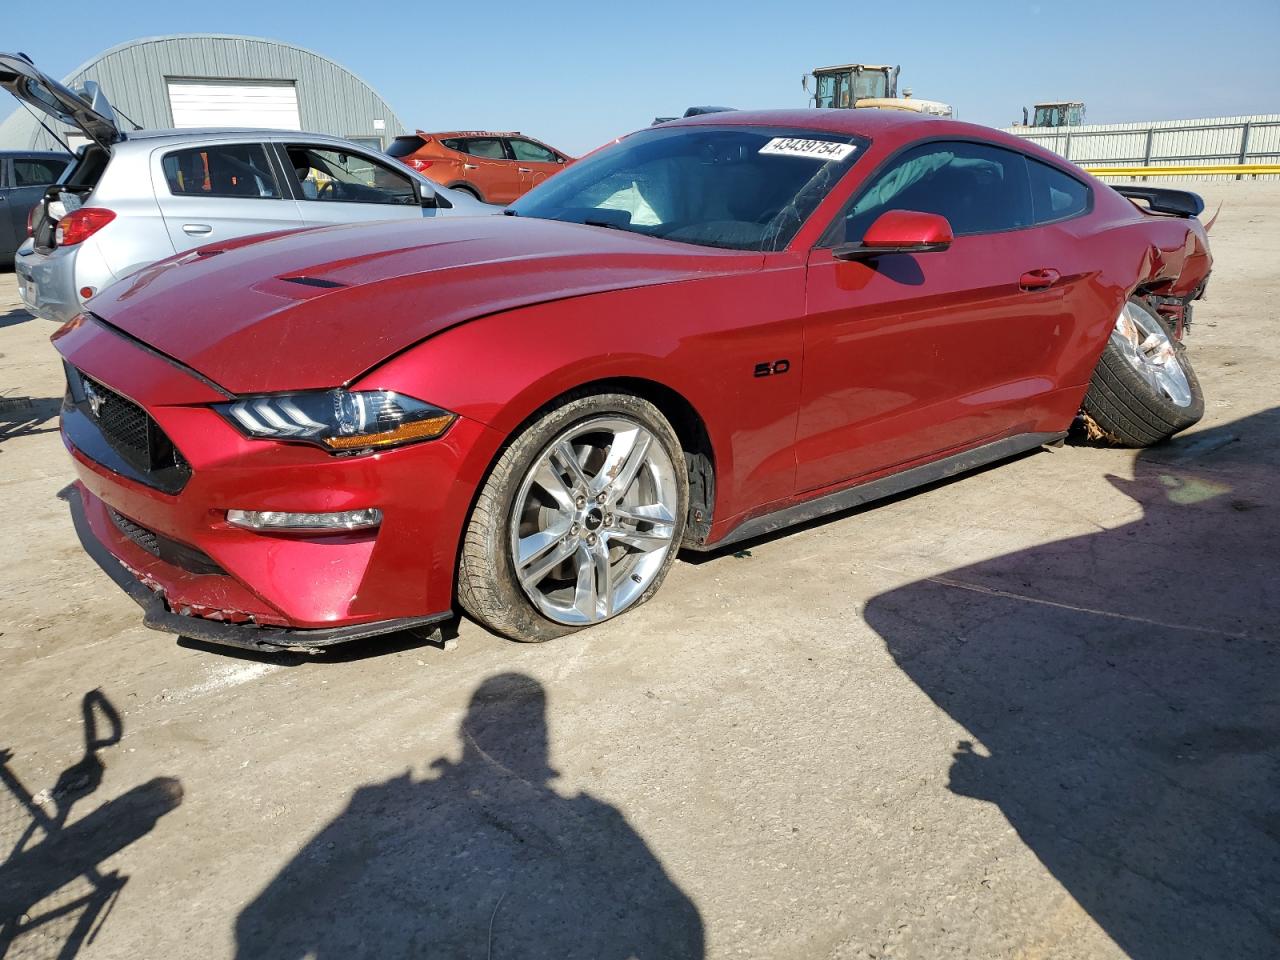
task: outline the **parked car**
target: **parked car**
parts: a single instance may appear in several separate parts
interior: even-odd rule
[[[396,138],[386,152],[418,172],[447,187],[468,192],[481,201],[496,204],[510,203],[575,160],[570,156],[519,132],[499,133],[477,131],[444,133],[419,132]]]
[[[445,215],[497,213],[465,195],[450,191],[370,150],[336,137],[293,131],[232,129],[124,131],[101,90],[92,97],[79,94],[43,74],[21,55],[0,54],[0,84],[25,104],[65,124],[77,126],[89,140],[66,177],[37,204],[32,217],[32,234],[14,257],[19,293],[31,313],[63,322],[79,313],[91,296],[146,265],[213,241],[306,226],[390,219],[421,220]]]
[[[1080,412],[1100,431],[1131,446],[1153,443],[1197,421],[1204,398],[1179,338],[1212,265],[1196,196],[1138,187],[1148,210],[1041,147],[988,128],[894,111],[725,112],[646,128],[594,153],[513,204],[505,218],[324,229],[275,238],[235,240],[156,266],[113,288],[55,336],[70,378],[61,429],[76,466],[84,542],[162,629],[224,643],[264,647],[320,645],[448,618],[455,600],[481,623],[515,640],[541,641],[616,617],[655,595],[680,548],[712,550],[1061,440]]]
[[[27,236],[30,212],[43,195],[47,187],[57,181],[72,159],[65,153],[22,151],[0,151],[0,266],[12,266],[15,251]]]

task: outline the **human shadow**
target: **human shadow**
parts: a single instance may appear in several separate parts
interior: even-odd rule
[[[12,752],[0,749],[0,781],[8,791],[6,822],[26,821],[17,831],[16,841],[6,842],[5,859],[0,865],[0,959],[17,944],[19,955],[33,955],[29,945],[36,943],[62,960],[74,957],[86,942],[91,942],[128,878],[116,872],[101,872],[100,864],[151,831],[158,819],[178,806],[183,793],[177,779],[159,777],[136,787],[69,825],[72,808],[100,788],[105,767],[98,753],[119,743],[124,730],[118,713],[105,695],[95,688],[82,698],[85,749],[81,758],[61,773],[47,798],[30,793],[10,766]]]
[[[511,672],[485,680],[475,691],[460,729],[462,756],[456,763],[442,757],[430,763],[435,775],[421,780],[406,774],[358,788],[347,808],[308,843],[240,914],[235,928],[238,958],[458,958],[664,958],[700,958],[705,954],[701,916],[618,809],[585,793],[565,797],[551,786],[558,773],[549,766],[544,690],[534,678]]]
[[[1143,507],[1143,517],[1118,527],[1028,549],[909,584],[872,599],[865,614],[902,670],[973,737],[956,744],[949,788],[959,795],[996,804],[1036,856],[1122,950],[1136,959],[1280,957],[1280,527],[1280,410],[1273,410],[1144,451],[1135,461],[1135,479],[1110,479]]]

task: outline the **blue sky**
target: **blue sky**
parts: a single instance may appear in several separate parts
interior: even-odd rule
[[[60,78],[111,45],[137,38],[178,32],[221,32],[285,40],[324,53],[364,78],[388,100],[407,126],[429,129],[520,129],[575,154],[692,104],[768,107],[804,106],[800,76],[815,66],[856,61],[902,64],[902,82],[921,97],[952,102],[961,119],[1006,126],[1033,100],[1085,99],[1091,123],[1280,112],[1280,0],[1113,2],[849,2],[578,2],[474,0],[441,4],[309,0],[301,3],[231,0],[195,4],[156,0],[63,0],[54,6],[25,2],[8,4],[0,47],[25,52],[44,70]]]

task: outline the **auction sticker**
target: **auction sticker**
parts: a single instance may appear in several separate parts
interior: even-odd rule
[[[800,157],[826,161],[843,161],[855,152],[856,145],[828,141],[787,137],[779,137],[771,140],[757,152],[758,154]]]

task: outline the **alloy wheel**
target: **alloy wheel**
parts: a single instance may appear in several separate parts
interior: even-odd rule
[[[1165,329],[1142,307],[1130,302],[1125,305],[1117,319],[1110,338],[1125,359],[1154,390],[1178,407],[1188,407],[1192,402],[1192,391],[1176,347]]]
[[[620,613],[638,600],[658,575],[673,544],[679,493],[673,461],[657,437],[637,421],[619,416],[601,416],[574,425],[554,439],[533,462],[516,495],[510,520],[511,550],[516,576],[521,588],[544,616],[558,623],[578,626],[596,623]]]

